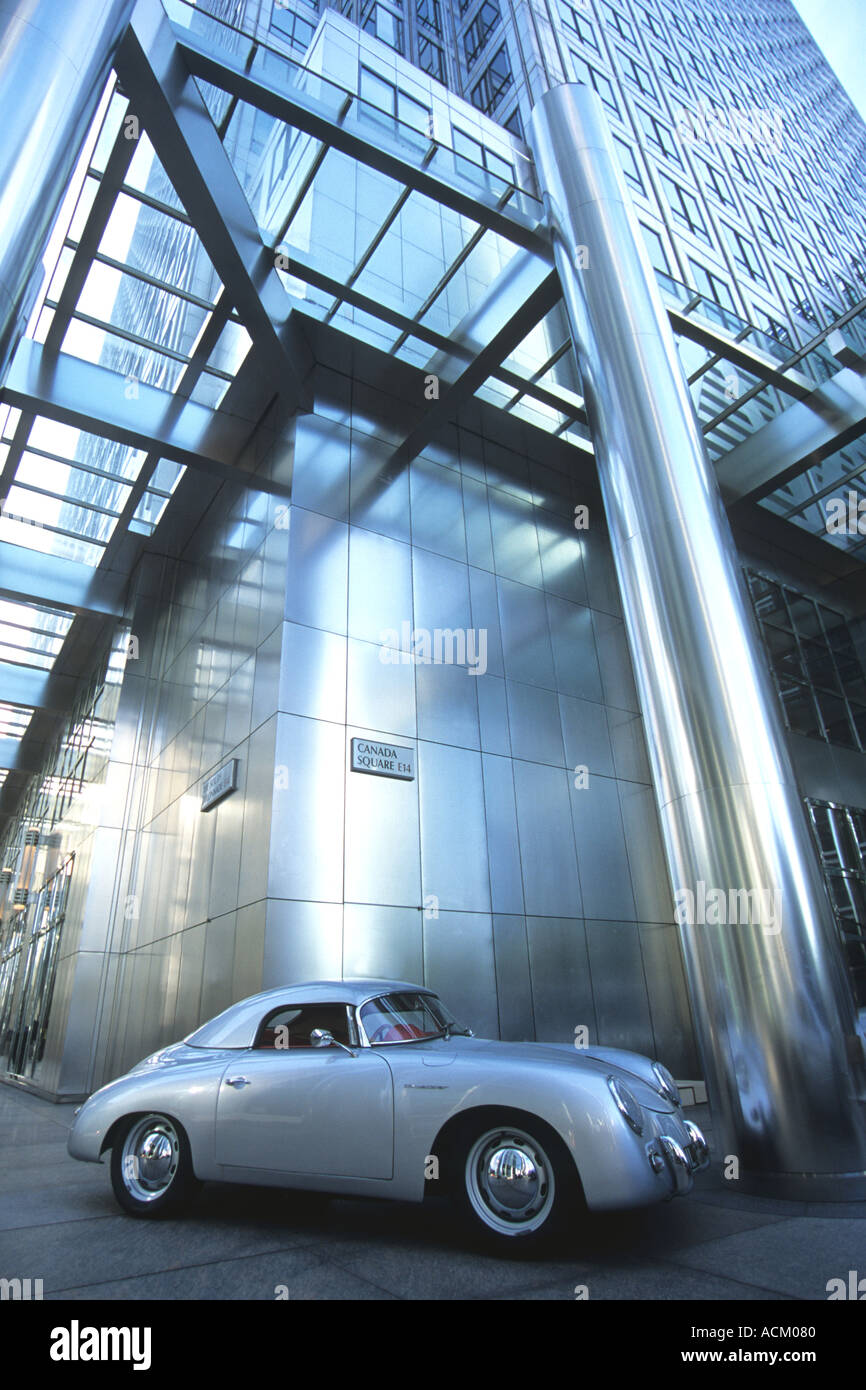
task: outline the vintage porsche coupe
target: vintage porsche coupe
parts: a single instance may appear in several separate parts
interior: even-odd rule
[[[178,1211],[202,1179],[419,1201],[432,1189],[454,1197],[475,1229],[495,1244],[526,1247],[572,1227],[582,1211],[644,1206],[689,1190],[695,1172],[708,1164],[708,1148],[699,1128],[684,1118],[675,1081],[664,1066],[636,1053],[608,1048],[480,1040],[458,1022],[433,991],[415,984],[377,979],[345,979],[275,988],[235,1004],[181,1042],[160,1050],[94,1094],[76,1113],[67,1148],[76,1159],[99,1162],[110,1149],[112,1185],[119,1204],[132,1215],[154,1217]]]

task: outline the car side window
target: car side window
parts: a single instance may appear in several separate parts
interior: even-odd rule
[[[271,1010],[260,1025],[254,1046],[255,1050],[268,1050],[283,1051],[311,1047],[310,1036],[314,1029],[324,1029],[330,1031],[336,1041],[350,1046],[347,1008],[345,1004],[295,1004]]]

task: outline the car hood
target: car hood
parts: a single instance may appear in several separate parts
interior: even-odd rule
[[[676,1108],[657,1088],[650,1079],[653,1075],[651,1059],[624,1050],[603,1048],[576,1049],[573,1045],[524,1042],[512,1042],[457,1036],[449,1040],[441,1040],[427,1044],[400,1044],[386,1050],[389,1054],[404,1047],[424,1049],[423,1064],[433,1067],[476,1057],[487,1065],[512,1065],[526,1062],[538,1065],[587,1070],[606,1078],[613,1075],[624,1081],[644,1108],[659,1113],[672,1113]]]

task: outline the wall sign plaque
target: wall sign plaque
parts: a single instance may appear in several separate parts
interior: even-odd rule
[[[202,792],[201,811],[207,811],[238,788],[238,759],[231,759],[205,780],[202,786]]]
[[[352,771],[406,780],[414,780],[415,773],[414,768],[415,750],[411,748],[364,738],[353,738],[351,742],[351,767]]]

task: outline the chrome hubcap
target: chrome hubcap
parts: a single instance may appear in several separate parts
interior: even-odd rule
[[[552,1166],[542,1147],[532,1136],[516,1129],[499,1129],[487,1132],[474,1143],[467,1158],[465,1176],[467,1194],[475,1211],[490,1229],[509,1235],[525,1234],[537,1229],[545,1222],[553,1204],[555,1187]]]
[[[484,1184],[489,1195],[503,1210],[517,1214],[521,1213],[531,1206],[537,1197],[541,1181],[538,1169],[530,1156],[518,1148],[508,1146],[496,1150],[489,1159],[484,1177]]]
[[[122,1156],[122,1169],[124,1184],[129,1192],[140,1201],[153,1201],[167,1191],[175,1178],[180,1158],[179,1140],[175,1128],[167,1119],[157,1116],[149,1116],[132,1126],[123,1145]]]

